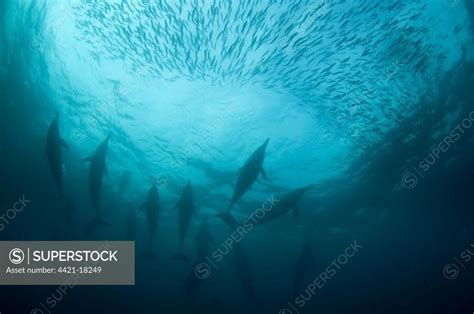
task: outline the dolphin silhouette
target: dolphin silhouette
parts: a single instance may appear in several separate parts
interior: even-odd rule
[[[293,298],[296,298],[298,294],[302,288],[305,283],[304,281],[306,277],[307,273],[311,268],[315,266],[315,260],[313,255],[311,251],[311,247],[308,238],[304,244],[297,259],[296,265],[295,266],[295,270],[293,282]]]
[[[186,298],[184,302],[188,304],[193,302],[195,296],[198,290],[204,281],[204,277],[198,277],[198,274],[195,272],[200,268],[197,268],[201,266],[208,263],[207,257],[210,251],[211,244],[215,243],[214,239],[210,231],[208,221],[206,216],[202,221],[195,236],[194,241],[196,248],[196,258],[190,273],[188,275],[185,280],[184,287]]]
[[[296,218],[299,216],[299,212],[298,203],[305,193],[315,185],[311,184],[304,187],[298,188],[287,193],[281,196],[276,198],[278,201],[270,210],[265,213],[265,216],[258,220],[258,224],[263,224],[272,221],[277,218],[285,214],[291,210]]]
[[[243,291],[253,306],[259,309],[261,308],[261,304],[255,293],[254,284],[252,273],[248,259],[247,255],[243,249],[241,244],[237,243],[235,247],[235,253],[234,255],[237,274],[241,282]]]
[[[270,210],[266,211],[263,217],[256,220],[255,224],[260,225],[272,221],[281,216],[292,210],[295,217],[297,218],[299,213],[298,203],[305,193],[315,185],[311,184],[304,187],[298,188],[287,193],[281,196],[276,198],[275,206],[273,206]],[[234,229],[240,225],[236,220],[229,212],[224,215],[219,216],[230,228]]]
[[[184,241],[192,218],[192,216],[195,211],[193,196],[192,186],[189,180],[182,193],[181,197],[177,204],[176,203],[175,209],[178,208],[179,212],[179,253],[172,256],[173,259],[182,260],[188,261],[189,259],[183,252]]]
[[[256,180],[260,174],[266,179],[267,179],[266,173],[263,167],[263,162],[265,158],[266,147],[267,147],[269,141],[268,137],[263,144],[258,147],[246,161],[239,171],[239,173],[232,197],[229,205],[226,212],[221,213],[216,216],[220,217],[226,224],[229,224],[229,220],[231,220],[230,211],[232,207],[248,190],[253,184]]]
[[[211,244],[216,243],[210,231],[209,223],[206,216],[202,221],[196,233],[194,241],[196,248],[196,259],[201,262],[205,262],[210,250]]]
[[[148,191],[147,198],[145,202],[142,207],[145,209],[145,212],[149,237],[149,251],[143,253],[143,256],[148,257],[154,257],[154,254],[152,250],[153,238],[157,230],[158,218],[160,211],[160,201],[159,192],[157,187],[154,183]]]
[[[101,143],[92,156],[83,159],[82,162],[90,162],[89,171],[89,189],[93,206],[96,211],[96,215],[95,219],[90,226],[91,230],[97,226],[108,224],[100,217],[101,211],[101,197],[103,177],[107,174],[106,156],[108,148],[108,143],[110,139],[111,135],[109,134],[105,140]]]
[[[184,291],[185,295],[184,302],[187,306],[191,306],[195,301],[196,295],[199,289],[202,285],[204,282],[204,280],[200,278],[196,275],[196,270],[198,266],[199,268],[200,263],[196,262],[191,269],[191,270],[186,277],[184,283]]]
[[[61,199],[63,198],[63,173],[62,152],[62,148],[70,149],[66,142],[61,136],[59,128],[59,113],[58,111],[55,117],[48,130],[45,153],[45,157],[48,161],[53,178]]]
[[[122,196],[124,192],[128,189],[130,181],[131,175],[129,171],[124,171],[121,176],[120,178],[120,182],[118,191],[118,195],[121,196]]]

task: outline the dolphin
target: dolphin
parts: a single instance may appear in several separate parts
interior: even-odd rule
[[[96,216],[95,220],[90,227],[92,229],[96,226],[100,225],[104,225],[107,223],[100,217],[100,212],[101,195],[103,178],[107,173],[106,156],[108,148],[108,144],[111,135],[109,134],[105,140],[101,143],[92,156],[83,159],[82,162],[90,162],[89,171],[89,187],[92,203],[96,211]]]
[[[265,156],[266,148],[270,139],[268,137],[263,144],[258,147],[246,161],[239,171],[239,173],[232,197],[229,205],[226,212],[216,215],[226,222],[229,218],[230,211],[232,207],[248,190],[251,187],[261,173],[263,178],[267,179],[266,173],[263,167],[263,163]]]
[[[198,277],[196,273],[196,268],[197,270],[200,266],[200,262],[196,262],[191,269],[190,273],[186,276],[184,284],[184,289],[185,297],[184,304],[190,306],[194,303],[196,294],[199,289],[204,282],[204,280]]]
[[[272,221],[277,218],[285,214],[291,210],[296,218],[299,216],[299,212],[298,203],[305,193],[315,185],[311,184],[304,187],[298,188],[287,193],[279,197],[280,198],[276,197],[277,201],[275,205],[268,211],[266,211],[265,216],[258,220],[258,224],[263,224]]]
[[[123,194],[128,188],[130,181],[130,179],[131,175],[129,171],[124,171],[120,179],[120,183],[118,193],[119,196],[123,195]]]
[[[61,136],[59,128],[59,113],[58,111],[55,117],[48,130],[45,153],[45,157],[48,161],[53,178],[61,199],[63,198],[63,177],[62,148],[70,149],[66,142]]]
[[[195,212],[195,208],[193,198],[193,193],[191,183],[189,180],[186,186],[183,191],[180,199],[174,208],[174,209],[179,208],[179,253],[173,255],[172,259],[183,260],[188,261],[189,259],[183,252],[184,241],[191,221],[192,216]]]
[[[158,222],[158,218],[160,211],[160,201],[159,192],[156,184],[153,184],[149,190],[146,201],[142,206],[145,210],[146,219],[147,221],[147,225],[149,236],[149,251],[142,254],[146,257],[154,257],[152,250],[153,238],[156,232]]]
[[[184,287],[186,298],[185,303],[189,304],[193,302],[195,296],[197,291],[200,287],[204,281],[205,277],[199,277],[198,271],[203,264],[208,265],[207,257],[210,251],[211,244],[215,243],[214,239],[210,231],[208,221],[206,216],[202,221],[195,236],[194,241],[196,248],[196,258],[191,271],[186,278],[185,282]]]
[[[196,247],[196,259],[201,262],[206,260],[206,258],[210,250],[211,244],[215,243],[214,239],[210,231],[210,229],[206,216],[202,221],[199,227],[194,240]]]
[[[298,293],[305,283],[305,276],[310,269],[315,266],[315,260],[313,255],[311,251],[309,240],[306,240],[301,250],[296,262],[295,269],[293,284],[293,298],[296,298]]]
[[[236,269],[238,276],[241,282],[244,293],[252,304],[260,309],[260,302],[256,296],[254,288],[254,284],[252,274],[248,260],[248,258],[241,245],[241,244],[237,243],[235,247],[235,254],[234,254]]]
[[[256,219],[254,222],[257,225],[261,225],[274,220],[292,210],[295,217],[298,217],[299,211],[298,207],[298,203],[305,193],[315,185],[311,184],[304,187],[298,188],[287,193],[281,196],[276,198],[275,206],[274,206],[269,210],[265,211],[265,215],[261,218]],[[223,220],[230,228],[235,229],[239,224],[232,215],[228,214],[223,217]]]

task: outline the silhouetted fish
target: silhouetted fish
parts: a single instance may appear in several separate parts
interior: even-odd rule
[[[178,218],[179,226],[179,252],[171,257],[178,260],[183,260],[187,261],[190,259],[183,252],[184,241],[191,221],[192,216],[195,212],[192,187],[189,180],[182,193],[181,197],[175,207],[178,209],[178,213],[179,219]]]

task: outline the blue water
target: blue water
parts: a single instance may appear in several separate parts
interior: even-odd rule
[[[28,313],[37,308],[54,313],[276,313],[471,313],[474,265],[463,259],[455,279],[444,268],[474,245],[473,212],[474,196],[473,149],[474,71],[473,52],[474,3],[470,0],[360,1],[331,0],[305,1],[244,0],[104,1],[3,0],[0,5],[0,213],[4,213],[23,195],[32,202],[12,219],[3,220],[0,240],[126,240],[130,224],[129,211],[136,212],[136,285],[128,287],[104,286],[78,286],[59,294],[56,286],[1,287],[0,306],[1,313]],[[200,223],[207,220],[213,239],[207,258],[235,233],[216,216],[227,209],[241,168],[249,156],[269,137],[263,164],[268,178],[259,177],[230,211],[239,223],[251,216],[265,201],[306,185],[314,184],[298,202],[298,216],[287,213],[269,223],[252,229],[236,242],[204,281],[193,276],[200,259],[196,253]],[[97,215],[89,196],[88,163],[83,162],[109,134],[110,140],[106,158],[108,171],[102,186],[101,215],[110,224],[86,233],[88,223]],[[65,197],[61,199],[44,156],[47,131],[58,111],[60,132],[71,149],[63,150],[62,169]],[[169,258],[179,250],[177,202],[188,180],[192,182],[195,210],[182,248],[191,261],[179,261]],[[355,241],[363,247],[336,270],[300,309],[294,300]],[[156,258],[142,256],[149,248],[146,213],[140,209],[152,184],[158,187],[161,207],[156,234],[151,248]],[[130,173],[130,181],[120,193],[120,182],[124,172]],[[308,265],[297,262],[301,252],[309,252]],[[57,300],[54,306],[44,304],[53,295]],[[295,277],[302,281],[294,290]]]

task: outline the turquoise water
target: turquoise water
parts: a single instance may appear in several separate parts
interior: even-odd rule
[[[474,265],[463,264],[461,276],[454,281],[443,277],[443,267],[473,242],[472,109],[473,2],[469,0],[369,1],[328,0],[324,1],[23,1],[3,1],[0,5],[0,133],[1,169],[0,214],[22,194],[31,199],[31,207],[4,223],[0,236],[4,240],[122,240],[130,237],[130,211],[136,214],[137,278],[135,287],[74,287],[54,307],[47,305],[42,311],[73,313],[110,313],[285,313],[289,302],[302,313],[438,313],[471,313],[467,288],[472,286]],[[235,233],[216,216],[229,206],[240,169],[251,154],[269,137],[263,164],[268,179],[260,175],[230,211],[237,222],[244,222],[271,198],[281,199],[285,193],[304,186],[313,185],[298,201],[298,216],[286,213],[272,222],[247,231],[213,267],[207,279],[193,277],[203,257],[196,253],[201,223],[207,221],[214,241],[205,257],[210,258]],[[109,225],[91,229],[87,227],[97,214],[89,195],[88,163],[81,162],[110,134],[106,162],[108,170],[101,188],[100,215]],[[58,111],[60,131],[70,149],[62,151],[61,172],[65,196],[61,200],[44,156],[47,130]],[[56,287],[6,287],[0,300],[6,310],[29,313],[55,292]],[[188,262],[169,258],[179,250],[177,202],[189,179],[192,185],[195,208],[183,246]],[[300,308],[294,299],[355,241],[362,247]],[[140,209],[153,183],[159,191],[160,211],[156,233],[150,245],[147,212]],[[120,187],[125,171],[131,178]],[[299,264],[300,251],[309,253]]]

